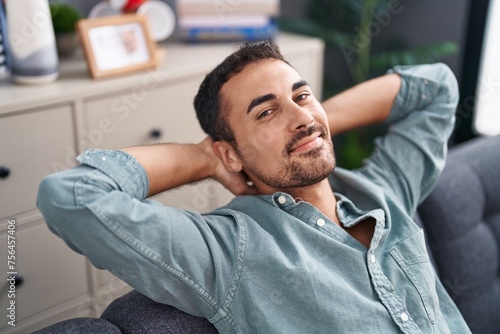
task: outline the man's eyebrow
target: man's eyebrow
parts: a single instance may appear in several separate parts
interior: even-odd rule
[[[265,94],[267,95],[263,95],[256,98],[251,101],[247,109],[247,113],[248,113],[255,107],[263,103],[277,98],[275,94]]]
[[[308,82],[304,80],[301,80],[297,82],[292,85],[292,92],[293,92],[300,88],[304,86],[308,86],[309,84]]]
[[[248,113],[255,107],[263,103],[271,100],[276,99],[276,95],[271,93],[272,94],[268,94],[260,96],[252,100],[247,109],[247,113]],[[304,86],[309,86],[308,82],[304,80],[300,80],[292,85],[292,92],[293,92],[300,88]]]

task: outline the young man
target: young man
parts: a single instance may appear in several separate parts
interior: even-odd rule
[[[320,104],[313,95],[306,81],[284,60],[275,44],[263,42],[245,45],[225,60],[205,78],[195,99],[195,108],[202,127],[210,136],[197,145],[165,144],[112,151],[90,150],[79,157],[80,166],[48,177],[41,183],[38,204],[51,230],[65,240],[71,248],[87,256],[96,267],[105,268],[154,300],[170,304],[189,313],[209,319],[221,333],[469,333],[467,325],[435,275],[426,252],[423,234],[411,218],[418,204],[430,191],[444,163],[447,139],[452,129],[457,97],[457,84],[450,70],[442,64],[395,68],[392,73],[359,85]],[[239,196],[226,206],[204,215],[163,206],[147,197],[178,186],[212,177]],[[334,170],[336,162],[330,136],[355,127],[384,121],[392,124],[387,135],[377,141],[377,148],[364,167],[356,171]]]

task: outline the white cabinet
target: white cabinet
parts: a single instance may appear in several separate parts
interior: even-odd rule
[[[69,105],[59,106],[55,105],[48,108],[31,110],[16,114],[0,114],[0,166],[9,171],[9,175],[0,179],[0,201],[2,209],[0,213],[0,220],[22,212],[28,211],[35,208],[35,202],[38,185],[43,176],[53,172],[53,167],[65,161],[65,153],[68,148],[73,150],[75,143],[72,110]],[[74,161],[70,162],[74,166]]]
[[[110,302],[131,288],[107,272],[93,268],[83,257],[73,252],[60,240],[50,233],[35,206],[36,193],[40,180],[49,173],[74,166],[76,155],[92,147],[111,149],[157,142],[171,142],[184,143],[201,141],[205,136],[198,124],[193,105],[193,99],[204,76],[235,49],[230,44],[201,44],[193,45],[170,43],[161,46],[165,55],[156,70],[96,81],[89,78],[83,57],[79,55],[60,63],[61,77],[54,83],[42,86],[20,86],[7,82],[0,82],[0,165],[10,174],[0,180],[0,279],[7,277],[7,228],[9,220],[16,220],[16,270],[25,280],[16,292],[16,328],[7,326],[5,315],[1,315],[0,333],[29,332],[69,317],[98,316]],[[321,99],[323,44],[319,39],[283,34],[277,40],[285,57],[311,85],[317,97]],[[186,186],[154,197],[164,204],[200,212],[207,211],[226,203],[233,196],[214,181],[205,181],[192,186]],[[8,299],[4,290],[5,284],[0,286],[0,308],[5,312]]]
[[[0,307],[5,312],[11,300],[15,300],[16,310],[16,327],[20,330],[30,328],[32,321],[38,322],[45,319],[47,324],[62,320],[68,317],[77,317],[91,315],[81,305],[90,303],[91,298],[88,292],[87,267],[85,258],[69,250],[65,243],[50,232],[41,218],[28,222],[14,218],[17,224],[15,236],[16,244],[16,252],[15,269],[23,279],[22,284],[15,289],[15,298],[8,298],[6,291],[0,295]],[[9,277],[6,271],[7,267],[7,261],[3,261],[0,271],[0,277],[5,278]],[[15,329],[9,326],[5,329],[6,321],[2,319],[1,333],[8,333],[10,329]],[[6,248],[6,235],[1,235],[0,242],[2,248]],[[2,316],[6,319],[6,314]]]
[[[0,274],[2,281],[0,288],[0,309],[4,310],[0,324],[0,332],[7,333],[13,330],[28,331],[32,323],[50,323],[69,317],[90,314],[87,312],[79,313],[77,309],[82,304],[89,304],[91,299],[88,292],[87,267],[85,258],[72,251],[58,238],[49,231],[41,216],[35,208],[35,203],[38,185],[43,177],[58,168],[68,168],[76,163],[70,160],[69,165],[65,163],[66,150],[74,150],[75,139],[73,113],[71,105],[53,105],[48,107],[25,110],[21,112],[0,114],[0,164],[5,172],[0,180],[0,245],[1,249]],[[16,328],[8,326],[7,309],[11,300],[15,301]],[[6,279],[11,276],[10,272],[17,272],[17,277],[24,280],[12,290]],[[12,255],[10,264],[7,261],[8,249]],[[14,296],[7,291],[13,291]]]

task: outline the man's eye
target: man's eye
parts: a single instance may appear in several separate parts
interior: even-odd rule
[[[298,102],[299,102],[306,99],[311,95],[307,93],[302,93],[304,94],[299,94],[301,95],[297,96],[295,101]]]
[[[268,110],[266,110],[259,114],[257,118],[260,119],[261,119],[268,116],[269,115],[274,111],[271,109]]]

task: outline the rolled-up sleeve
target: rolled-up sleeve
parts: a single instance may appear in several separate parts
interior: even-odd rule
[[[161,302],[165,302],[200,316],[211,317],[216,307],[216,297],[215,276],[224,283],[224,277],[230,277],[234,241],[224,235],[230,228],[238,229],[229,217],[219,216],[215,218],[164,206],[156,201],[146,199],[149,185],[147,175],[141,165],[130,155],[122,151],[90,150],[79,157],[80,165],[72,169],[50,175],[43,180],[39,188],[37,204],[51,231],[60,237],[74,250],[86,256],[95,267],[107,269],[147,296]],[[227,243],[220,243],[221,237]]]
[[[455,77],[450,69],[443,64],[413,66],[398,66],[389,71],[400,75],[402,79],[402,85],[387,121],[389,128],[385,136],[376,140],[376,146],[373,154],[358,171],[380,185],[400,201],[408,213],[413,214],[419,204],[431,191],[444,165],[446,157],[448,140],[454,125],[454,117],[458,100],[458,86]]]

